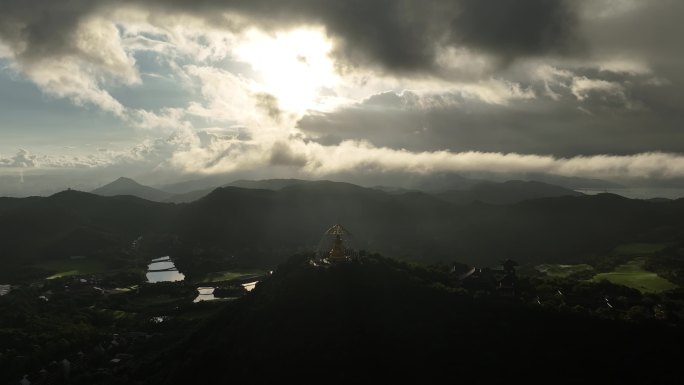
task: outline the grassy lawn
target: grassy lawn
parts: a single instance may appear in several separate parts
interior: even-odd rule
[[[618,246],[613,250],[612,254],[617,255],[629,256],[631,255],[635,256],[648,254],[652,254],[665,248],[671,245],[667,243],[631,243],[629,244],[623,244]]]
[[[111,270],[110,269],[106,262],[101,259],[93,258],[86,258],[82,259],[68,259],[52,260],[41,263],[38,267],[57,272],[46,279],[53,279],[68,276],[88,274],[101,273]]]
[[[560,278],[564,278],[569,276],[572,274],[585,271],[589,271],[593,270],[593,267],[587,264],[572,264],[568,265],[558,264],[543,264],[535,267],[536,270],[545,274],[550,277]]]
[[[226,281],[240,278],[245,276],[254,275],[261,275],[267,273],[263,270],[251,269],[237,269],[235,270],[226,271],[220,272],[216,272],[208,273],[201,282],[215,282]]]
[[[592,280],[595,281],[607,280],[613,283],[622,285],[640,290],[642,293],[659,292],[671,289],[678,287],[655,273],[643,269],[643,259],[637,258],[625,264],[618,266],[614,271],[606,273],[601,273],[594,276]]]
[[[133,313],[120,310],[102,309],[97,309],[96,311],[100,313],[104,314],[116,320],[133,320],[138,315],[135,313]]]

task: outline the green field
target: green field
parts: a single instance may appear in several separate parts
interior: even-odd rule
[[[596,274],[591,280],[597,282],[602,280],[606,280],[612,283],[626,286],[637,289],[643,293],[653,293],[660,292],[676,288],[677,286],[654,273],[643,269],[644,259],[637,258],[625,264],[619,266],[612,272]]]
[[[82,259],[64,259],[47,261],[39,265],[38,267],[57,272],[46,278],[49,279],[59,278],[68,276],[101,273],[108,271],[110,269],[106,262],[100,259],[94,258],[86,258]]]
[[[593,267],[587,264],[570,264],[566,265],[560,264],[543,264],[535,267],[536,270],[547,275],[547,276],[557,278],[565,278],[575,273],[586,271],[592,271]]]
[[[227,281],[244,277],[252,275],[262,275],[266,273],[266,272],[262,270],[252,269],[238,269],[234,270],[208,273],[201,281],[204,282],[214,282]]]
[[[623,244],[618,246],[613,250],[611,254],[615,255],[628,256],[637,256],[641,255],[652,254],[665,248],[671,245],[667,243],[631,243],[629,244]]]

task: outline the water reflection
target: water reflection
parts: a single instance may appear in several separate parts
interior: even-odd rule
[[[162,282],[170,282],[181,281],[185,279],[184,275],[178,271],[175,265],[169,256],[164,256],[164,257],[153,259],[148,266],[148,271],[146,275],[147,281],[151,283]]]
[[[214,296],[214,292],[215,288],[211,287],[198,287],[197,290],[199,294],[198,295],[193,301],[194,303],[205,301],[209,301],[219,299]]]
[[[252,291],[255,287],[258,282],[259,281],[255,281],[255,282],[246,283],[242,285],[247,291]]]

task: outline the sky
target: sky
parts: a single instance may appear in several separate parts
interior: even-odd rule
[[[509,177],[547,175],[616,181],[631,186],[684,187],[684,52],[682,45],[684,2],[677,0],[369,0],[148,0],[2,0],[0,10],[0,195],[47,194],[68,187],[90,190],[123,175],[153,186],[218,175],[230,179],[286,177],[400,183],[403,178],[447,173]]]

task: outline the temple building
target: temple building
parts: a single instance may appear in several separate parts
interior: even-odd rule
[[[500,267],[488,268],[479,268],[473,267],[468,271],[457,273],[457,269],[452,269],[452,273],[455,278],[456,284],[467,289],[476,290],[495,291],[500,295],[504,297],[516,297],[518,294],[518,280],[516,274],[515,268],[518,264],[510,258],[500,262]]]
[[[326,231],[325,231],[317,249],[314,260],[315,264],[330,264],[344,262],[351,260],[357,254],[350,244],[350,239],[351,233],[340,224],[335,224]]]

